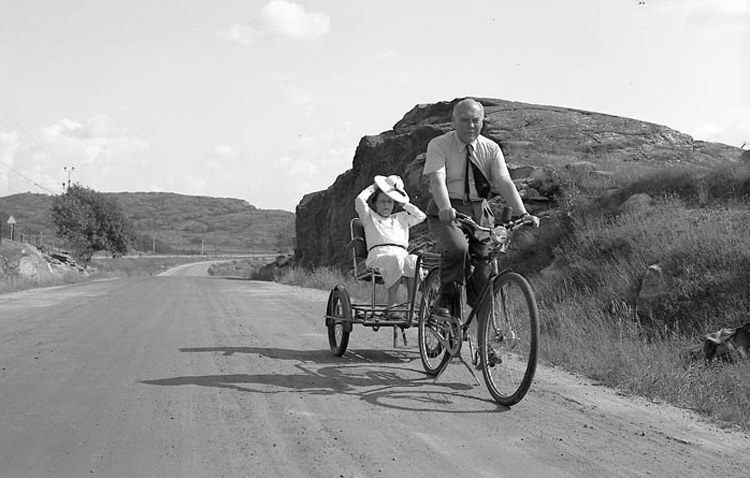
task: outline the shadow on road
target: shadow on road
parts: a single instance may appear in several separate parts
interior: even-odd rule
[[[252,347],[198,347],[196,348],[180,348],[179,352],[193,353],[218,352],[226,356],[231,356],[235,354],[245,354],[256,355],[267,358],[303,362],[310,362],[318,364],[339,364],[368,362],[379,363],[404,363],[419,359],[419,353],[413,350],[395,350],[386,352],[378,349],[368,349],[350,350],[344,357],[335,357],[328,349],[322,350],[300,350],[276,348]]]
[[[368,403],[384,407],[418,411],[461,413],[493,412],[509,410],[493,401],[465,393],[473,389],[470,376],[465,376],[466,383],[452,382],[443,377],[438,382],[423,372],[416,351],[357,350],[344,357],[335,357],[327,350],[300,350],[254,347],[203,347],[199,348],[180,348],[180,352],[219,352],[226,356],[238,354],[248,354],[264,358],[296,361],[296,373],[238,374],[191,376],[183,376],[140,381],[145,384],[163,386],[177,386],[192,385],[228,389],[244,392],[271,394],[295,392],[316,395],[333,395],[340,394],[354,396]],[[458,411],[455,406],[443,408],[447,404],[462,403]],[[416,361],[415,367],[407,367],[403,364]]]

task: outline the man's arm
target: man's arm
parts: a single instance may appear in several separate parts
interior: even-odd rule
[[[494,181],[494,185],[497,190],[502,196],[506,203],[512,207],[517,215],[521,215],[528,214],[519,193],[515,185],[509,175],[507,176],[502,176]]]
[[[443,221],[453,221],[456,217],[456,211],[452,208],[446,184],[446,174],[445,169],[443,169],[429,174],[430,186],[433,196],[433,198],[439,210],[439,218]]]
[[[528,213],[517,189],[513,182],[507,167],[502,151],[498,147],[498,152],[496,157],[492,164],[491,175],[494,189],[501,194],[506,203],[513,208],[514,212],[519,216],[528,216],[535,227],[539,226],[540,222],[538,218]]]

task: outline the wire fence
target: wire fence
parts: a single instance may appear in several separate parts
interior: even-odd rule
[[[143,255],[154,256],[158,255],[181,256],[200,256],[212,259],[227,258],[267,257],[273,258],[290,254],[294,251],[288,250],[258,248],[252,249],[227,246],[205,242],[190,246],[173,246],[158,239],[154,240],[149,236],[147,241],[141,240],[133,240],[126,255]],[[7,223],[0,227],[0,245],[9,241],[16,243],[33,246],[41,251],[51,253],[61,253],[70,252],[69,244],[56,236],[49,230],[34,230],[25,226],[21,233],[18,227],[10,227]]]
[[[54,252],[61,252],[65,247],[65,243],[61,240],[50,233],[46,231],[41,230],[37,232],[17,232],[7,226],[0,231],[0,244],[7,241],[16,242],[22,244],[27,244],[36,247],[37,249]]]

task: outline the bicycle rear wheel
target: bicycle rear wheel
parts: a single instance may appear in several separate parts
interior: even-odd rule
[[[437,299],[440,282],[439,271],[436,267],[427,276],[422,285],[422,297],[420,303],[418,326],[418,337],[420,356],[426,373],[435,377],[450,359],[450,356],[438,339],[438,334],[444,334],[438,327],[438,323],[435,319],[432,312],[432,304]]]
[[[494,279],[491,293],[486,295],[481,305],[478,335],[479,358],[485,380],[490,393],[496,402],[508,406],[517,404],[527,394],[533,379],[537,362],[538,332],[538,310],[533,292],[527,280],[518,273],[508,272]]]

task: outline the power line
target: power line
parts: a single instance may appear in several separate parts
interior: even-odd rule
[[[14,119],[2,105],[0,105],[0,109],[14,125],[32,142],[34,146],[41,147],[40,142],[34,137]]]
[[[37,187],[51,194],[58,194],[54,192],[31,179],[19,172],[14,170],[14,169],[2,161],[0,161],[0,165],[4,166],[11,172],[19,176],[23,179],[27,181]]]
[[[4,107],[0,104],[0,109],[15,127],[19,130],[29,139],[33,146],[38,148],[42,148],[41,143],[16,121]],[[6,167],[11,172],[17,175],[26,181],[40,189],[51,194],[57,194],[57,193],[43,186],[19,172],[15,170],[9,165],[2,161],[0,161],[0,165]]]

